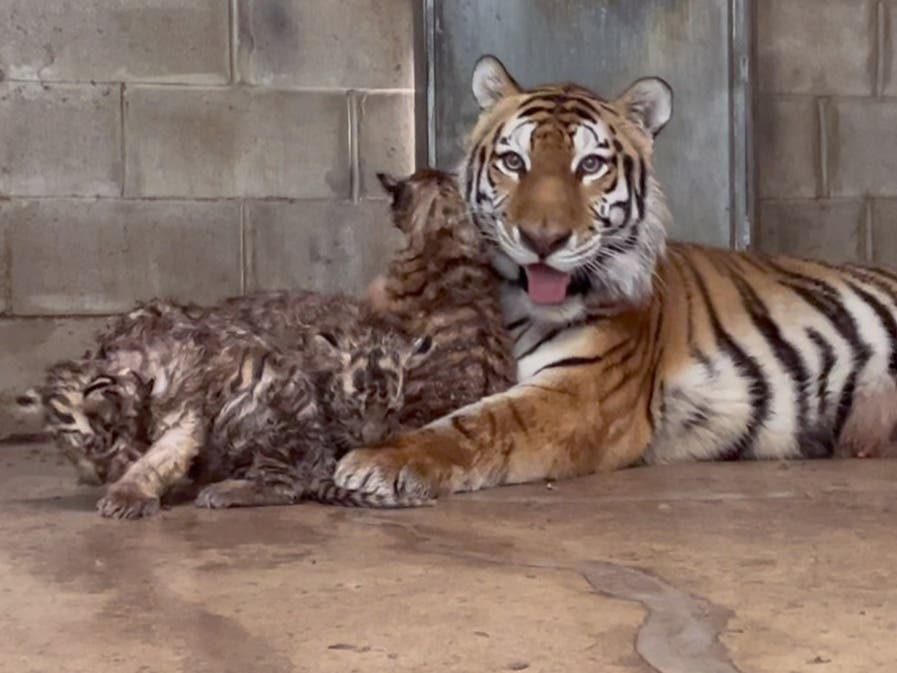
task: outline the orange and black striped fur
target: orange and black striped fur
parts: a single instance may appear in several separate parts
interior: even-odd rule
[[[105,517],[140,518],[157,512],[161,498],[188,474],[204,486],[195,504],[210,508],[287,504],[306,499],[351,506],[388,507],[421,505],[422,501],[346,490],[331,480],[337,459],[351,448],[380,441],[395,433],[403,404],[405,375],[428,347],[426,340],[412,344],[396,332],[369,323],[353,300],[305,293],[248,297],[211,311],[159,301],[139,307],[98,337],[98,353],[52,366],[35,402],[42,407],[47,428],[84,483],[110,486],[97,507]],[[318,320],[299,329],[299,322],[317,314]]]
[[[379,173],[381,182],[392,199],[391,211],[394,223],[404,234],[405,245],[393,258],[385,275],[374,282],[369,293],[371,302],[381,316],[410,337],[432,336],[432,349],[425,362],[410,372],[406,380],[405,404],[400,416],[403,428],[416,428],[489,395],[504,391],[515,382],[516,372],[509,335],[503,324],[499,295],[501,280],[490,263],[487,242],[473,221],[453,176],[431,169],[425,169],[403,179]]]
[[[505,278],[503,297],[506,318],[514,333],[519,384],[404,436],[377,452],[361,449],[348,454],[337,467],[336,481],[346,487],[364,486],[380,493],[434,495],[539,479],[567,477],[638,464],[696,460],[887,455],[894,452],[897,417],[897,276],[881,270],[735,253],[664,240],[670,216],[651,161],[655,137],[672,115],[672,93],[661,79],[641,79],[616,100],[607,100],[580,86],[563,84],[523,90],[493,57],[483,57],[474,71],[473,89],[482,109],[461,171],[465,196],[479,226],[495,244],[495,265]]]

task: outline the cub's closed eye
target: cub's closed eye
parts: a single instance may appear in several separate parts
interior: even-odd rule
[[[517,173],[522,173],[525,169],[525,163],[522,157],[516,152],[509,151],[504,153],[500,157],[501,162],[507,170]]]
[[[588,155],[581,160],[578,167],[578,172],[583,175],[592,175],[601,171],[606,166],[606,160],[598,155]]]

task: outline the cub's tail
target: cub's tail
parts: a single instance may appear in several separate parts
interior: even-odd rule
[[[358,507],[380,509],[389,509],[408,508],[435,505],[435,500],[426,498],[418,498],[368,493],[344,488],[336,485],[331,479],[318,481],[303,494],[303,498],[324,504],[348,507]]]

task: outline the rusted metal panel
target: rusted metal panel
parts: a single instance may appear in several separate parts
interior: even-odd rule
[[[631,81],[648,74],[665,78],[675,90],[674,119],[657,140],[656,169],[667,189],[675,219],[672,237],[723,246],[745,247],[749,244],[751,195],[750,136],[749,0],[425,0],[425,36],[428,58],[428,158],[442,167],[453,167],[461,154],[464,136],[476,120],[477,108],[470,92],[471,69],[482,53],[496,54],[524,86],[562,80],[576,81],[609,98],[621,93]]]

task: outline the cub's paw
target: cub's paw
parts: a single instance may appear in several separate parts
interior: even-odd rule
[[[295,494],[292,490],[259,484],[251,480],[229,479],[208,485],[199,493],[194,502],[195,506],[212,509],[221,509],[233,507],[241,507],[294,504],[295,500]]]
[[[194,501],[196,507],[215,509],[222,509],[242,505],[247,499],[249,485],[243,480],[226,480],[208,485],[201,490]]]
[[[335,484],[344,488],[390,497],[428,500],[452,492],[450,481],[451,467],[429,457],[405,449],[383,448],[384,449],[355,449],[340,460],[334,475]]]
[[[146,494],[136,485],[132,483],[117,483],[110,486],[105,496],[98,501],[97,508],[100,514],[105,517],[114,518],[137,519],[152,516],[160,510],[160,499],[155,496]]]

